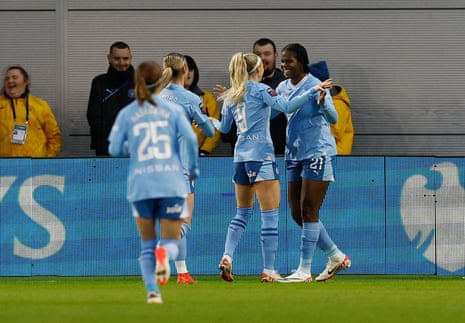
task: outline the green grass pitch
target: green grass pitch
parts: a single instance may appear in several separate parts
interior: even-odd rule
[[[313,322],[465,322],[465,279],[457,276],[344,275],[337,275],[334,280],[323,283],[296,284],[260,283],[258,276],[235,276],[235,282],[225,283],[217,276],[194,276],[200,282],[196,285],[176,285],[176,277],[172,277],[167,285],[161,287],[164,305],[146,304],[145,291],[140,277],[52,277],[48,276],[24,277],[0,277],[0,322],[201,322]]]

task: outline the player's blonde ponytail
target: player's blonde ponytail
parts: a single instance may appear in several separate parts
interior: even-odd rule
[[[261,64],[261,60],[256,54],[250,53],[244,54],[240,52],[232,56],[229,66],[229,69],[231,88],[225,91],[219,98],[219,100],[223,100],[229,104],[233,104],[242,101],[246,93],[247,84],[250,75],[256,72],[257,67]]]

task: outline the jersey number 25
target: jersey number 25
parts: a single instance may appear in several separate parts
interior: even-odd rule
[[[144,122],[137,124],[134,128],[134,136],[138,137],[143,136],[141,141],[137,150],[138,154],[138,160],[141,162],[152,159],[166,159],[170,158],[172,153],[171,148],[171,140],[169,135],[165,134],[159,134],[157,129],[169,126],[168,125],[168,121],[155,121],[151,122]]]

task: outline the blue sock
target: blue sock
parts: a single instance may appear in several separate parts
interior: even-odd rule
[[[172,260],[176,259],[176,258],[178,254],[179,246],[178,248],[179,242],[179,240],[171,239],[160,239],[158,244],[159,246],[163,246],[167,251],[169,256],[169,259]]]
[[[317,245],[318,245],[319,248],[325,252],[331,248],[335,245],[334,243],[328,234],[322,222],[320,221],[319,220],[320,228],[320,233]]]
[[[155,278],[155,259],[154,252],[156,244],[156,239],[150,239],[148,240],[141,240],[141,251],[139,261],[140,266],[145,287],[148,293],[153,291],[158,293],[160,292]]]
[[[318,239],[320,231],[320,224],[317,222],[304,222],[302,229],[301,252],[300,269],[307,273],[311,273],[311,266],[312,260]]]
[[[324,251],[328,258],[329,258],[339,253],[340,253],[340,251],[336,245],[332,240],[326,230],[322,222],[320,220],[320,234],[317,245],[320,249]]]
[[[261,218],[262,222],[261,235],[262,256],[263,258],[264,268],[267,269],[274,270],[276,255],[278,247],[278,209],[261,211]]]
[[[232,258],[235,250],[240,240],[254,208],[241,208],[237,207],[237,212],[235,216],[231,221],[228,228],[225,245],[224,255],[228,255]]]
[[[185,260],[187,255],[187,242],[186,237],[188,233],[189,233],[191,228],[188,224],[183,222],[181,228],[181,240],[179,241],[178,248],[179,246],[178,256],[176,257],[176,261],[178,261]]]

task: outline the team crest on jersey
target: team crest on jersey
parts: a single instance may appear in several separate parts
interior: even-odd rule
[[[270,96],[273,96],[271,97],[277,96],[277,94],[275,90],[271,88],[270,88],[266,91],[268,92]]]

